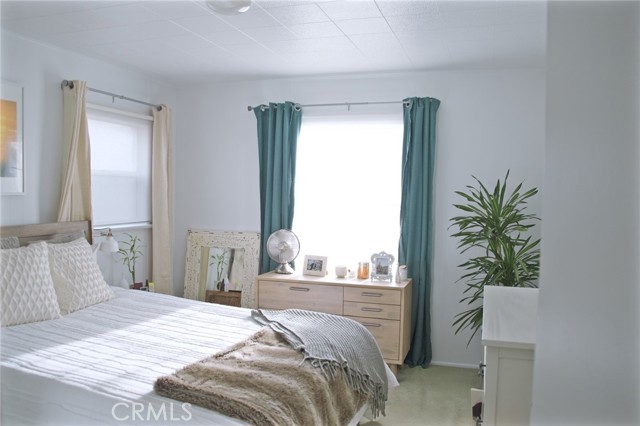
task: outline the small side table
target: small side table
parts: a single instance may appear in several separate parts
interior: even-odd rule
[[[205,301],[211,303],[215,303],[230,306],[241,307],[241,291],[227,291],[229,292],[220,291],[206,290]]]

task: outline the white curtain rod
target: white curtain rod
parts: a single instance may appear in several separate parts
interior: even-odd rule
[[[88,87],[87,90],[105,95],[111,96],[113,98],[117,98],[119,99],[137,103],[146,105],[151,107],[155,107],[158,111],[162,110],[162,106],[135,99],[109,92],[101,90]],[[61,88],[67,86],[73,89],[73,82],[68,80],[62,80]]]
[[[305,107],[317,107],[340,106],[346,106],[349,111],[350,107],[356,105],[368,105],[391,104],[396,104],[401,103],[405,105],[409,105],[411,103],[408,101],[381,101],[379,102],[350,102],[336,103],[314,104],[295,104],[295,107],[298,109]],[[263,104],[258,106],[263,110],[269,107]],[[247,106],[248,111],[251,111],[256,108],[251,106]]]

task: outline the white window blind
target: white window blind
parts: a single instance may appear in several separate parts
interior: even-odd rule
[[[301,249],[296,269],[300,269],[304,255],[328,256],[329,274],[333,275],[335,266],[342,263],[352,268],[360,261],[367,261],[374,252],[386,251],[396,257],[399,238],[399,219],[401,192],[401,166],[403,127],[402,111],[387,115],[343,114],[339,116],[305,116],[303,120],[297,148],[295,206],[293,230],[300,239]]]
[[[128,113],[102,107],[88,106],[87,111],[91,153],[93,226],[102,226],[151,222],[151,151],[152,117]]]

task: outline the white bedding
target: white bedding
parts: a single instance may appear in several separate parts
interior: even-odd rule
[[[114,288],[115,298],[54,320],[2,328],[1,341],[1,425],[67,425],[126,424],[245,425],[241,421],[195,406],[184,406],[181,402],[158,396],[152,391],[155,379],[219,351],[251,335],[261,327],[250,318],[250,310],[200,302],[157,294]],[[388,372],[391,387],[398,386],[395,378]],[[363,415],[362,409],[354,421]]]

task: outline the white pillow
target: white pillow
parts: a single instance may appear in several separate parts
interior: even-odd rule
[[[17,236],[14,236],[10,237],[4,237],[0,238],[0,248],[2,249],[6,249],[19,248],[20,246],[19,240]]]
[[[0,285],[2,293],[2,326],[7,326],[60,318],[60,312],[49,267],[46,243],[38,243],[26,247],[0,250],[0,256],[1,274]]]
[[[68,243],[56,244],[48,244],[50,270],[61,313],[65,315],[92,305],[109,300],[114,296],[113,292],[105,281],[103,277],[89,243],[83,238]]]

